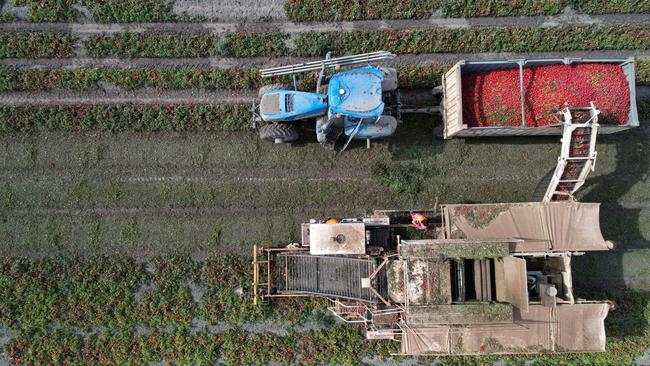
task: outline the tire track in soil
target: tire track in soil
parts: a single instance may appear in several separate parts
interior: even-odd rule
[[[368,20],[333,22],[311,22],[299,23],[283,21],[261,22],[192,22],[114,23],[107,24],[99,23],[55,23],[13,22],[0,24],[0,32],[28,32],[26,31],[68,33],[79,36],[84,36],[102,33],[111,34],[125,32],[143,33],[148,32],[203,33],[222,34],[236,32],[261,32],[278,31],[291,34],[310,31],[348,31],[381,30],[424,29],[446,28],[451,29],[475,27],[502,27],[527,26],[548,27],[562,25],[596,25],[643,23],[650,22],[650,14],[616,14],[596,15],[574,14],[562,14],[550,16],[525,16],[458,18],[432,17],[428,19],[386,20]]]
[[[220,57],[187,58],[95,58],[81,57],[62,59],[34,59],[12,58],[0,59],[0,67],[11,68],[64,69],[93,68],[262,68],[279,66],[319,60],[319,57],[256,57],[244,58]],[[593,58],[598,59],[625,58],[634,57],[638,59],[650,59],[650,50],[587,50],[588,51],[542,52],[499,52],[477,53],[439,53],[398,55],[395,59],[387,64],[406,65],[453,64],[461,60],[483,61],[526,58]]]
[[[166,207],[146,208],[130,207],[75,209],[53,208],[9,209],[0,209],[0,216],[11,217],[31,216],[35,215],[42,216],[91,216],[89,215],[102,216],[126,215],[131,216],[141,215],[148,216],[167,216],[193,214],[205,215],[217,213],[222,214],[232,214],[253,213],[261,211],[272,213],[286,213],[286,208],[274,208],[270,207],[258,208],[250,208],[218,207],[213,206],[209,207],[186,207],[172,208]],[[292,207],[292,213],[298,213],[316,211],[339,212],[348,210],[338,204],[336,207],[308,206]],[[650,203],[631,202],[619,205],[623,209],[646,210],[650,210]],[[613,205],[610,203],[604,203],[601,205]]]
[[[7,217],[30,217],[35,215],[42,216],[115,216],[119,215],[134,216],[169,216],[193,214],[203,215],[216,214],[226,214],[230,215],[265,212],[281,214],[286,212],[286,208],[264,208],[202,207],[170,208],[140,208],[128,207],[126,208],[103,208],[81,209],[49,209],[45,208],[27,209],[0,209],[0,216]],[[320,206],[314,207],[303,206],[292,208],[292,213],[298,213],[316,211],[326,211],[339,212],[343,210],[340,206],[325,208]]]

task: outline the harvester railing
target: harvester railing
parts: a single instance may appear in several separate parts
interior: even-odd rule
[[[273,285],[272,260],[277,253],[295,252],[294,253],[307,251],[307,248],[298,247],[280,248],[266,248],[255,245],[253,247],[253,258],[252,262],[253,276],[253,280],[252,284],[253,290],[253,303],[256,305],[260,299],[263,300],[270,297],[289,297],[293,295],[280,294],[273,293],[274,283]]]
[[[597,154],[595,148],[599,125],[597,120],[600,113],[592,101],[590,107],[580,108],[570,108],[566,106],[562,111],[563,123],[562,150],[555,170],[552,176],[542,202],[548,202],[556,200],[564,200],[572,198],[574,193],[583,185],[590,171],[594,171]],[[589,113],[587,120],[582,123],[577,122],[572,112]]]

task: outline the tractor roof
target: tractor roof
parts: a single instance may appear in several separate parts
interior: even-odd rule
[[[351,117],[360,118],[378,117],[383,113],[384,105],[382,101],[382,85],[383,77],[380,70],[372,67],[365,67],[342,72],[333,75],[329,82],[328,91],[328,98],[331,109],[333,113],[340,113]]]

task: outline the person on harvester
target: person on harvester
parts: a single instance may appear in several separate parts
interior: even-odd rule
[[[416,229],[422,231],[428,230],[426,225],[425,222],[427,219],[427,217],[419,213],[418,213],[411,211],[410,213],[412,220],[412,224],[415,225]]]

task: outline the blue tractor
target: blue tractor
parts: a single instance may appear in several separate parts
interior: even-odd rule
[[[397,84],[397,72],[392,68],[371,66],[371,62],[395,58],[393,54],[382,51],[364,54],[335,58],[330,58],[329,52],[325,60],[261,70],[263,77],[275,77],[290,74],[293,78],[293,88],[280,84],[267,85],[259,90],[259,105],[255,109],[259,121],[264,123],[259,129],[261,139],[281,143],[293,141],[298,138],[298,121],[314,121],[318,143],[333,150],[339,140],[344,143],[343,151],[353,139],[368,140],[389,137],[395,132],[400,115],[400,99]],[[298,91],[296,85],[296,74],[320,70],[315,92]],[[363,63],[368,66],[340,71],[345,67]],[[327,70],[333,68],[336,72],[327,76]]]

